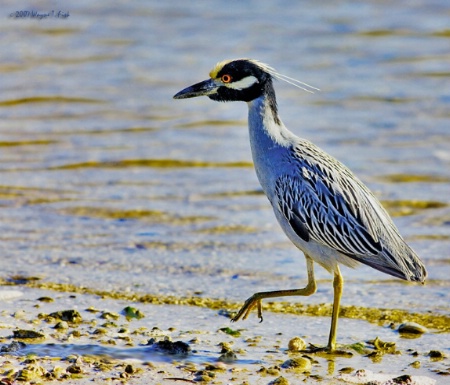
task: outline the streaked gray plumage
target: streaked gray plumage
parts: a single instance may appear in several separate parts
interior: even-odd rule
[[[387,213],[378,200],[360,180],[344,165],[307,140],[298,138],[285,127],[279,116],[272,81],[274,77],[302,87],[308,86],[278,73],[270,67],[254,60],[240,59],[218,63],[210,74],[210,79],[187,88],[175,95],[176,99],[205,95],[215,101],[247,101],[249,109],[249,135],[255,169],[261,185],[273,207],[277,220],[288,237],[305,255],[307,263],[308,283],[306,288],[257,293],[249,298],[233,320],[245,319],[253,307],[258,306],[258,314],[262,320],[261,299],[280,296],[311,295],[316,289],[313,267],[315,261],[334,274],[334,297],[331,329],[327,350],[335,350],[337,321],[343,281],[339,268],[340,263],[352,267],[361,262],[383,272],[405,280],[424,282],[427,274],[422,261],[405,242]]]
[[[267,101],[263,97],[249,102],[249,117],[250,139],[255,168],[263,189],[272,204],[278,221],[293,243],[329,271],[334,271],[337,262],[349,266],[355,266],[355,261],[362,262],[379,270],[403,279],[422,282],[425,278],[426,274],[423,264],[411,248],[405,243],[391,219],[378,200],[360,180],[356,178],[348,168],[309,141],[297,137],[288,130],[279,119],[279,124],[264,124],[264,121],[274,121],[273,111],[265,105]]]

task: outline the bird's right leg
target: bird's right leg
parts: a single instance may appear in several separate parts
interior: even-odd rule
[[[263,321],[262,312],[261,300],[268,298],[280,297],[289,296],[310,296],[316,292],[316,284],[314,276],[314,271],[313,260],[309,256],[305,254],[307,267],[308,281],[306,287],[299,289],[277,290],[279,291],[260,292],[256,293],[246,300],[244,304],[235,317],[232,318],[232,322],[236,322],[240,319],[245,320],[248,316],[253,308],[257,305],[258,316],[261,322]]]

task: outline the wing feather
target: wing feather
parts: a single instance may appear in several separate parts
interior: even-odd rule
[[[387,213],[370,190],[341,163],[308,141],[303,141],[293,147],[289,156],[290,172],[279,176],[275,183],[275,195],[277,205],[295,232],[305,241],[311,239],[318,243],[329,247],[353,259],[366,264],[386,273],[408,280],[424,281],[426,274],[425,268],[417,255],[404,241]]]
[[[382,249],[380,242],[370,235],[360,218],[353,214],[343,195],[328,188],[318,179],[318,175],[311,174],[311,179],[305,180],[297,177],[283,176],[277,180],[275,189],[279,206],[295,231],[299,232],[292,218],[297,217],[300,221],[304,229],[300,230],[303,234],[306,230],[311,238],[320,243],[337,250],[345,255],[378,255]]]
[[[328,155],[330,167],[324,167],[323,156],[321,152],[322,162],[314,162],[314,154],[299,153],[300,148],[293,148],[292,156],[297,162],[294,174],[280,176],[275,185],[275,194],[278,201],[278,205],[294,230],[303,234],[302,240],[306,231],[309,237],[318,242],[336,250],[348,256],[358,256],[367,259],[374,258],[382,252],[383,248],[379,238],[380,230],[372,223],[380,220],[374,221],[373,212],[380,209],[383,214],[387,215],[381,207],[374,210],[373,203],[379,204],[376,198],[370,199],[372,195],[368,189],[360,182],[342,165],[333,158]],[[298,220],[293,220],[294,215]]]

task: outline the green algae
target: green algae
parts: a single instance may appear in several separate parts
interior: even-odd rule
[[[0,285],[23,285],[27,287],[64,292],[95,295],[105,298],[117,299],[129,301],[161,305],[172,305],[195,306],[217,310],[230,309],[230,316],[242,306],[242,304],[225,300],[199,297],[183,297],[145,294],[129,292],[107,291],[76,286],[71,284],[66,284],[47,282],[41,282],[38,278],[29,280],[23,277],[19,280],[10,280],[0,279]],[[450,316],[445,314],[413,313],[400,309],[369,308],[360,306],[342,306],[339,316],[345,318],[365,320],[369,322],[381,325],[392,323],[415,322],[429,329],[445,332],[450,332]],[[277,313],[294,314],[308,316],[331,316],[331,304],[308,304],[281,302],[270,302],[263,304],[263,310]]]
[[[173,169],[182,168],[253,168],[253,163],[244,161],[230,162],[212,162],[188,160],[166,159],[123,159],[125,160],[109,161],[93,161],[69,164],[48,168],[51,170],[68,170],[75,169],[98,168],[109,168],[118,169],[134,167],[163,168],[175,168]]]
[[[44,140],[32,140],[12,141],[0,141],[0,147],[11,147],[26,146],[45,145],[49,145],[58,143],[57,141],[51,140],[46,140],[42,139]]]
[[[377,179],[388,182],[395,183],[446,183],[450,182],[450,178],[445,176],[432,175],[418,174],[390,174],[388,175],[381,176]]]
[[[23,104],[48,103],[86,103],[90,104],[95,103],[103,103],[103,101],[98,99],[88,98],[75,97],[61,96],[45,96],[27,97],[0,101],[0,106],[15,106]]]
[[[392,217],[406,216],[413,215],[422,210],[442,208],[447,206],[447,204],[442,202],[436,201],[410,200],[389,200],[387,201],[383,201],[382,203],[384,207],[389,213]]]
[[[186,123],[179,124],[174,127],[181,128],[196,128],[204,126],[224,126],[228,128],[228,127],[233,126],[247,126],[247,122],[246,121],[234,120],[227,119],[221,120],[217,120],[210,119],[206,120],[202,120]]]
[[[18,372],[15,379],[18,381],[23,382],[36,382],[40,379],[44,377],[47,371],[42,366],[35,364],[32,364],[28,365],[24,368],[18,371]]]
[[[254,233],[258,233],[259,230],[255,227],[242,225],[233,224],[231,225],[223,225],[206,228],[200,229],[195,231],[196,233],[211,234],[242,234],[244,233],[249,234]]]
[[[214,218],[206,216],[188,216],[184,217],[170,214],[171,213],[156,210],[138,209],[126,209],[86,206],[75,206],[66,208],[59,210],[62,214],[78,216],[84,217],[117,220],[138,220],[153,223],[169,223],[173,225],[185,225],[197,223],[200,223],[214,219]]]
[[[226,191],[208,194],[203,195],[206,197],[215,198],[228,198],[232,197],[251,196],[265,196],[263,191],[259,189],[257,190],[253,190],[231,191]]]
[[[145,315],[138,309],[134,307],[128,306],[121,311],[129,322],[132,319],[141,319],[145,317]]]
[[[239,337],[241,336],[241,332],[238,330],[234,330],[228,327],[223,327],[225,328],[220,328],[219,331],[224,332],[224,333],[229,335],[233,337]]]
[[[15,204],[24,205],[35,205],[58,202],[67,201],[71,200],[69,195],[74,193],[70,191],[45,188],[39,188],[16,186],[0,185],[0,199],[7,201],[11,201]]]
[[[396,348],[396,343],[394,342],[383,341],[377,337],[374,340],[368,341],[369,344],[374,346],[375,350],[380,352],[384,354],[399,354],[397,349]]]

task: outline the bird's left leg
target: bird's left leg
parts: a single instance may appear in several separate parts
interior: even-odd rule
[[[244,304],[235,317],[232,318],[232,322],[235,322],[242,318],[244,320],[247,318],[252,309],[257,305],[258,315],[262,323],[263,318],[262,315],[262,310],[261,301],[262,299],[278,297],[289,296],[308,296],[314,294],[316,291],[316,284],[314,276],[314,272],[313,261],[308,255],[305,255],[306,259],[308,278],[308,282],[305,288],[297,289],[281,290],[275,291],[263,292],[259,292],[248,298]]]
[[[332,313],[332,318],[330,331],[328,344],[327,348],[330,352],[335,351],[336,345],[336,336],[338,321],[339,312],[340,306],[340,302],[342,294],[344,281],[342,276],[340,272],[339,266],[336,266],[336,270],[334,272],[333,289],[334,287],[334,297]]]

